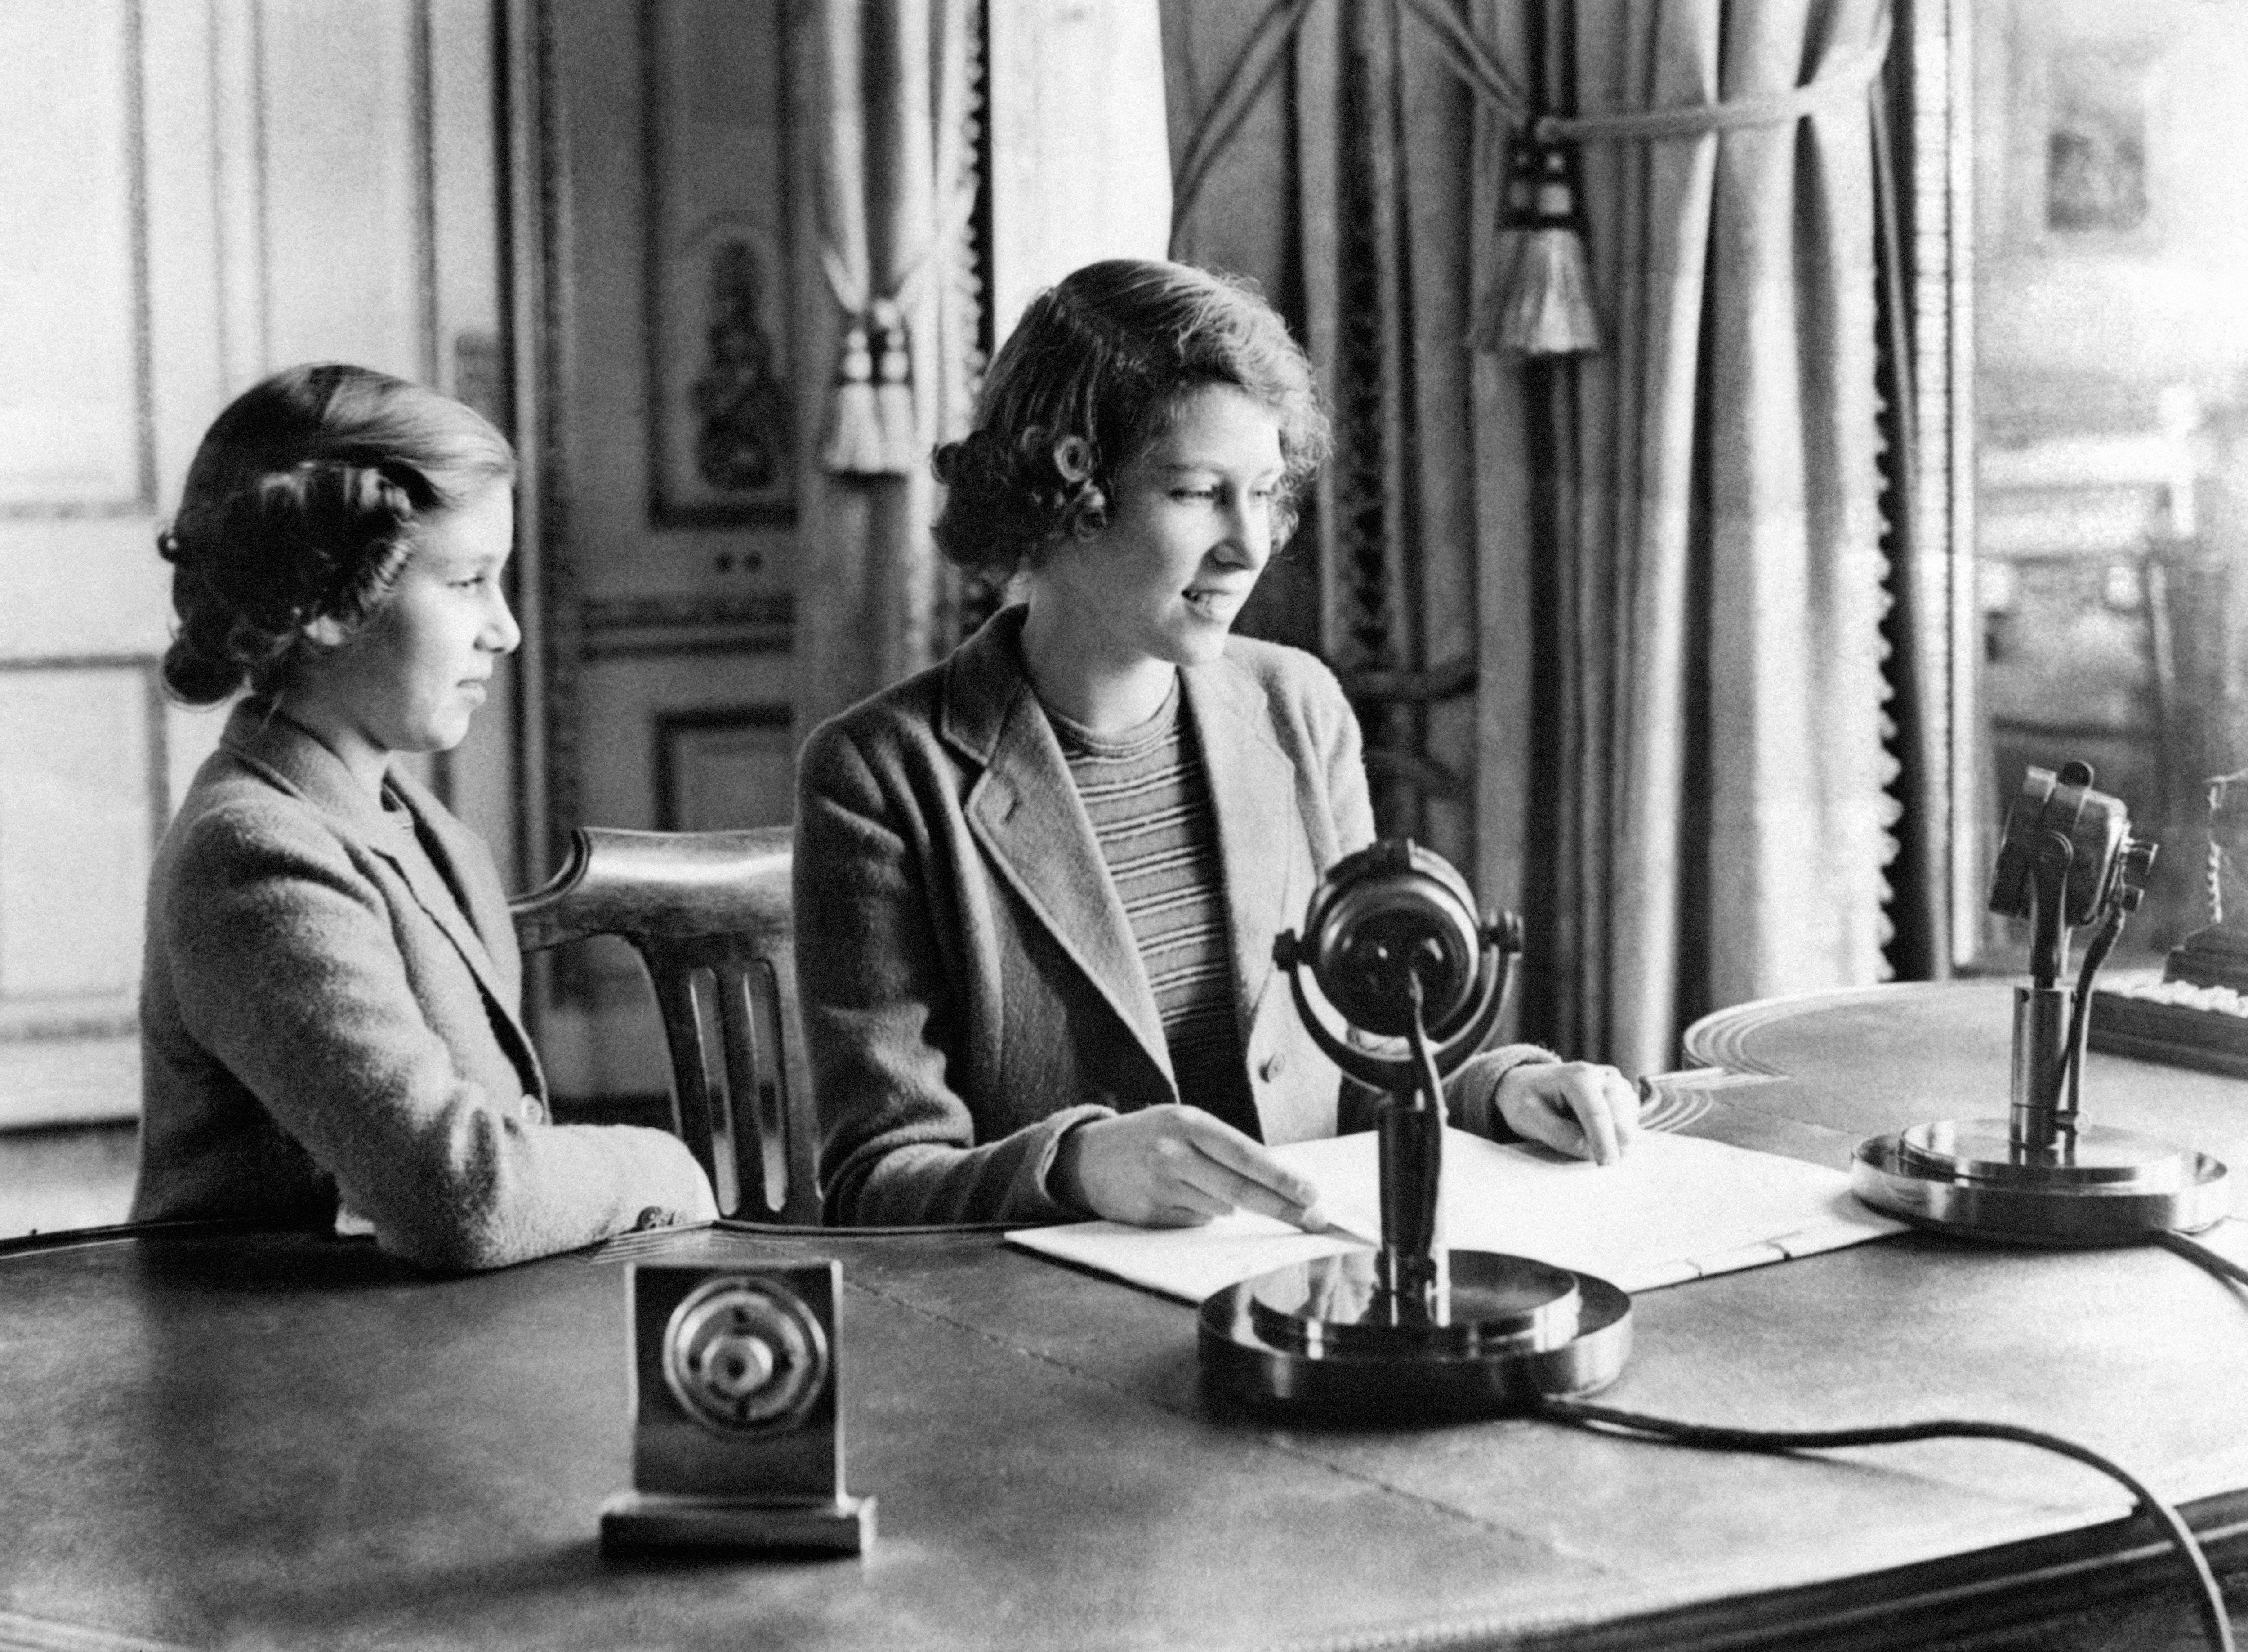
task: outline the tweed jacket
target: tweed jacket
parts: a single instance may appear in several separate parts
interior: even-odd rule
[[[373,1232],[384,1249],[435,1271],[487,1268],[590,1243],[648,1221],[684,1220],[704,1208],[708,1182],[683,1144],[660,1130],[548,1125],[540,1066],[518,1015],[521,964],[497,874],[481,842],[413,780],[394,771],[387,784],[420,826],[428,860],[407,853],[398,826],[322,744],[260,702],[238,706],[162,842],[152,873],[141,999],[143,1113],[134,1219],[226,1216]]]
[[[1052,1196],[1046,1180],[1059,1138],[1078,1121],[1179,1100],[1156,1005],[1124,913],[1052,730],[1025,675],[1019,641],[1024,610],[1004,610],[945,661],[815,730],[800,758],[795,867],[796,955],[805,1031],[822,1123],[822,1173],[829,1219],[853,1224],[1058,1220],[1082,1216]],[[1306,653],[1237,637],[1217,661],[1182,669],[1182,706],[1201,751],[1216,815],[1238,1028],[1264,1140],[1276,1145],[1365,1127],[1364,1098],[1309,1038],[1271,953],[1277,933],[1299,926],[1320,873],[1374,835],[1355,718],[1332,674]],[[1486,1092],[1502,1066],[1483,1065]],[[1525,1045],[1511,1059],[1544,1058]]]

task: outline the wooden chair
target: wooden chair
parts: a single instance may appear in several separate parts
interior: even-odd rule
[[[571,860],[547,885],[511,903],[519,944],[528,952],[600,934],[620,935],[636,948],[655,992],[671,1056],[674,1127],[710,1176],[723,1215],[750,1220],[814,1226],[822,1209],[816,1179],[817,1125],[802,1045],[793,968],[790,828],[669,833],[585,827],[572,832]]]

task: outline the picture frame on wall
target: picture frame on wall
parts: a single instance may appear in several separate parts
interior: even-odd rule
[[[663,831],[714,831],[786,825],[793,819],[795,778],[792,709],[783,703],[657,713],[655,726],[656,827]]]
[[[2049,71],[2050,101],[2046,124],[2041,219],[2047,235],[2128,236],[2145,229],[2150,215],[2148,171],[2152,86],[2143,54],[2080,44],[2073,50],[2056,50]]]
[[[2025,65],[2028,80],[2013,103],[2012,221],[2014,243],[2024,251],[2065,257],[2094,252],[2140,256],[2158,253],[2163,238],[2162,189],[2165,108],[2155,44],[2135,36],[2057,32],[2045,36]]]

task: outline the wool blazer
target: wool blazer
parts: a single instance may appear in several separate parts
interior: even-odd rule
[[[1159,1014],[1130,929],[1060,747],[1022,665],[1020,607],[1000,613],[943,662],[846,711],[813,731],[800,757],[795,864],[796,956],[805,1032],[822,1124],[822,1173],[829,1219],[855,1224],[1079,1217],[1046,1184],[1056,1143],[1072,1125],[1120,1111],[1180,1101]],[[1312,1041],[1271,954],[1276,934],[1299,926],[1319,874],[1374,835],[1354,716],[1331,672],[1309,654],[1236,637],[1218,661],[1182,669],[1182,709],[1200,751],[1214,806],[1240,1038],[1264,1140],[1276,1145],[1367,1127],[1366,1098]],[[1546,1052],[1518,1045],[1480,1064],[1476,1092],[1487,1099],[1504,1067]]]
[[[387,1251],[438,1272],[492,1267],[587,1244],[641,1224],[689,1219],[708,1207],[708,1181],[682,1143],[661,1130],[546,1124],[545,1081],[518,1013],[521,964],[503,890],[483,843],[412,779],[394,771],[386,783],[415,823],[427,856],[410,852],[398,825],[325,745],[261,702],[238,706],[161,845],[151,877],[141,1003],[143,1104],[134,1219],[223,1216],[372,1232]]]

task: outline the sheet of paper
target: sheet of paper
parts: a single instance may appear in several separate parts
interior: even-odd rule
[[[1630,1292],[1876,1239],[1906,1226],[1856,1202],[1841,1171],[1694,1137],[1643,1134],[1621,1163],[1604,1167],[1448,1130],[1439,1208],[1442,1235],[1450,1247],[1521,1254],[1599,1277]],[[1008,1241],[1192,1302],[1270,1268],[1363,1247],[1345,1237],[1306,1235],[1271,1218],[1237,1214],[1195,1229],[1144,1230],[1104,1221],[1017,1230]],[[1377,1141],[1369,1132],[1278,1148],[1275,1154],[1314,1180],[1325,1207],[1340,1221],[1378,1232]]]

